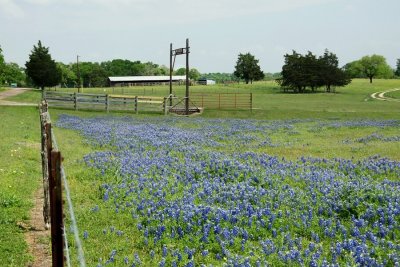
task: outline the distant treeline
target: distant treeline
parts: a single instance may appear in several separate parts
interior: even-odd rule
[[[400,77],[400,59],[397,59],[396,69],[392,69],[386,62],[385,58],[379,55],[365,56],[359,60],[348,63],[343,68],[339,68],[339,63],[335,54],[327,51],[322,57],[318,58],[310,52],[304,56],[296,53],[284,55],[285,60],[285,64],[282,68],[282,72],[276,73],[264,73],[264,75],[259,75],[264,81],[276,80],[283,86],[287,88],[292,88],[301,92],[308,87],[313,90],[318,87],[325,86],[329,92],[330,86],[342,86],[347,84],[347,79],[356,78],[369,78],[372,83],[372,78],[393,78]],[[58,71],[61,75],[61,79],[59,84],[63,87],[76,87],[80,85],[86,87],[108,87],[108,77],[113,76],[144,76],[169,75],[169,67],[150,62],[132,61],[124,59],[114,59],[114,60],[102,62],[84,62],[65,64],[60,62],[56,62]],[[15,63],[6,63],[0,46],[0,85],[7,85],[16,84],[19,86],[30,86],[34,84],[26,74],[27,72],[26,66],[22,67]],[[252,68],[250,63],[250,68],[243,68],[242,72],[243,76],[239,75],[236,67],[237,77],[233,73],[200,73],[196,68],[191,68],[189,72],[189,79],[196,80],[202,78],[214,80],[218,83],[225,83],[240,82]],[[184,67],[174,71],[173,75],[183,75],[186,73]],[[254,62],[256,66],[259,61],[254,58]],[[47,47],[45,52],[48,53]]]
[[[200,77],[213,80],[217,82],[218,83],[237,82],[239,82],[239,79],[232,73],[205,73],[200,75],[202,76]],[[282,75],[279,73],[264,73],[264,81],[269,81],[278,79]]]

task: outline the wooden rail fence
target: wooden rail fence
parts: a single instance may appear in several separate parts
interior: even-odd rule
[[[60,152],[53,148],[52,132],[51,125],[47,108],[48,108],[47,103],[43,102],[39,107],[41,127],[41,154],[42,158],[43,180],[44,201],[43,210],[44,221],[47,229],[51,225],[52,260],[52,266],[64,266],[64,259],[63,212],[62,194],[61,171],[61,164],[62,158]]]
[[[71,108],[76,110],[80,109],[87,110],[95,110],[116,111],[134,111],[135,113],[139,113],[139,111],[150,111],[165,112],[166,108],[166,97],[140,96],[121,95],[103,94],[70,93],[66,92],[49,91],[45,91],[44,98],[48,103],[48,105],[52,107]]]
[[[72,93],[52,91],[45,91],[44,98],[50,107],[57,107],[88,110],[123,111],[132,111],[136,113],[140,111],[150,111],[161,112],[165,114],[173,110],[174,104],[171,105],[171,102],[180,102],[178,98],[171,96],[166,97],[146,96],[119,95],[109,94],[98,94]],[[252,93],[192,93],[190,97],[190,103],[197,107],[215,109],[242,109],[253,110],[253,98]]]

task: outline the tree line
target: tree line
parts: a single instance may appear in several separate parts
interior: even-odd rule
[[[249,53],[239,53],[233,73],[210,73],[202,74],[195,68],[190,69],[189,78],[197,81],[200,77],[215,80],[220,83],[242,81],[249,83],[260,80],[275,80],[285,89],[300,93],[308,91],[314,91],[322,87],[329,92],[332,88],[348,84],[352,78],[367,78],[372,82],[374,78],[391,78],[400,77],[400,59],[397,58],[396,69],[391,69],[383,56],[378,55],[366,56],[358,60],[348,63],[341,68],[337,56],[333,53],[327,50],[319,57],[310,52],[303,56],[295,51],[290,54],[284,54],[284,64],[280,73],[264,73],[259,64],[259,60]],[[48,49],[39,41],[33,48],[24,68],[15,63],[6,63],[0,46],[0,84],[18,84],[18,86],[32,85],[40,87],[60,85],[64,87],[108,87],[108,76],[134,76],[169,75],[169,67],[149,62],[134,61],[118,59],[102,62],[84,62],[65,64],[61,62],[56,62],[52,59]],[[185,75],[185,68],[181,68],[174,71],[173,75]]]
[[[24,68],[20,67],[15,63],[5,63],[0,46],[0,85],[5,84],[17,83],[20,86],[30,85],[42,88],[61,85],[63,87],[76,87],[80,86],[87,87],[108,87],[108,77],[113,76],[150,76],[169,75],[169,68],[163,65],[160,65],[149,62],[133,61],[121,59],[117,59],[101,62],[78,62],[67,64],[61,62],[57,62],[52,59],[48,47],[45,47],[40,41],[33,48]],[[197,69],[193,68],[189,72],[190,79],[197,80],[201,75]],[[180,68],[173,72],[173,75],[185,75],[185,68]]]
[[[325,50],[324,54],[318,57],[311,52],[304,55],[302,55],[294,51],[290,54],[284,55],[285,63],[282,68],[281,77],[277,80],[278,84],[286,90],[290,89],[298,93],[304,93],[308,88],[313,92],[315,92],[317,88],[325,87],[327,92],[331,92],[331,87],[344,86],[352,82],[349,76],[343,69],[339,68],[339,62],[337,56],[333,53]]]

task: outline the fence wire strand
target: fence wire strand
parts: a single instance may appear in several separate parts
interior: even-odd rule
[[[65,247],[66,259],[67,267],[71,267],[70,260],[70,255],[69,251],[68,240],[65,228],[65,219],[64,221],[64,225],[63,229],[64,241]]]

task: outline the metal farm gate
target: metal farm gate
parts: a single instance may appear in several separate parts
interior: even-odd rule
[[[191,93],[190,101],[196,106],[201,107],[213,109],[247,109],[252,110],[252,93]]]

